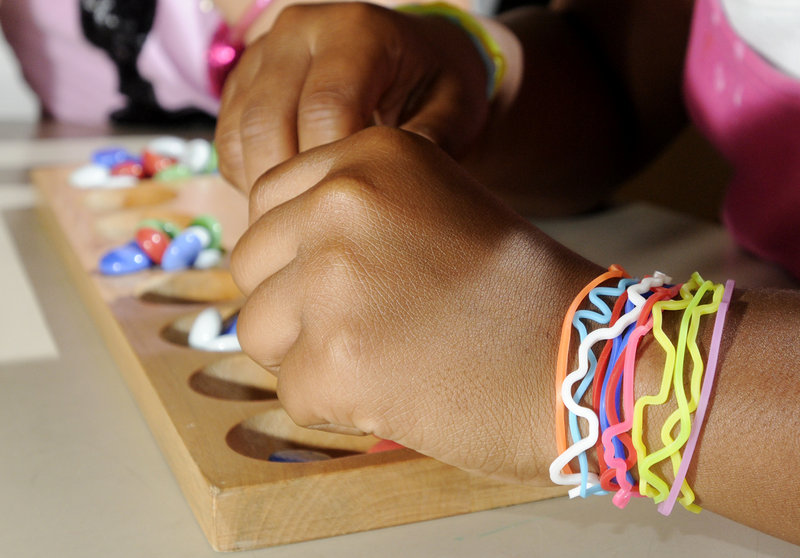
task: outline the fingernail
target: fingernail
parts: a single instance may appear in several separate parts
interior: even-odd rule
[[[366,433],[356,428],[327,423],[328,424],[320,424],[312,425],[305,427],[314,430],[323,431],[336,434],[342,434],[356,436],[364,436]]]

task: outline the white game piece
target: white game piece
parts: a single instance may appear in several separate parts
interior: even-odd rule
[[[222,259],[222,252],[218,249],[208,248],[201,251],[194,260],[193,267],[197,269],[207,269],[218,266]]]
[[[190,347],[200,349],[206,349],[206,345],[218,337],[222,331],[223,323],[222,317],[219,311],[215,307],[211,307],[200,312],[194,321],[188,336],[188,343]]]
[[[87,164],[77,169],[70,174],[69,178],[69,182],[73,187],[80,188],[95,188],[104,186],[111,177],[110,171],[107,167],[97,164]]]
[[[183,155],[179,162],[189,168],[193,174],[200,174],[206,172],[210,160],[212,155],[212,149],[211,145],[207,140],[200,138],[190,140],[186,143],[186,147]]]
[[[219,352],[226,352],[241,351],[241,347],[236,334],[224,334],[216,337],[203,345],[202,349]]]
[[[139,184],[139,180],[137,177],[128,175],[111,175],[108,179],[102,186],[103,188],[112,189],[133,187]]]
[[[149,142],[146,147],[146,150],[156,154],[178,160],[182,160],[185,155],[187,144],[186,140],[173,136],[161,136]]]

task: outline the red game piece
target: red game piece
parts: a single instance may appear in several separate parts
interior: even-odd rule
[[[144,150],[142,154],[142,165],[145,176],[151,177],[157,174],[158,172],[176,164],[177,163],[176,159],[168,157],[146,150]]]
[[[378,453],[398,449],[403,449],[403,446],[395,442],[390,440],[382,439],[366,451],[369,453]]]
[[[170,237],[163,231],[147,227],[142,227],[136,231],[136,241],[139,246],[151,260],[157,265],[161,263],[163,255],[170,241]]]
[[[111,170],[111,175],[118,176],[133,176],[137,178],[142,178],[144,174],[144,170],[142,166],[138,161],[128,160],[114,165]]]

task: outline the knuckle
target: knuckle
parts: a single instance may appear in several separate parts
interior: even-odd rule
[[[218,169],[220,174],[225,180],[239,189],[244,189],[244,185],[242,182],[241,170],[243,166],[241,151],[233,148],[229,149],[224,153],[218,148],[219,161],[218,162]]]
[[[285,361],[281,365],[277,391],[277,395],[283,408],[297,425],[306,426],[319,421],[313,417],[328,415],[330,402],[320,393],[324,391],[318,388],[320,381],[325,377],[317,370],[311,368],[304,364],[302,369],[292,366],[288,366]]]
[[[282,367],[277,390],[277,395],[282,407],[293,421],[300,426],[307,426],[313,423],[313,419],[307,419],[310,395],[295,386],[296,382],[292,381],[296,378],[296,374],[292,374],[286,373]]]
[[[370,20],[375,17],[378,13],[388,11],[385,9],[371,3],[361,2],[346,3],[347,14],[345,15],[347,21],[355,23],[357,29],[363,29],[362,23]]]
[[[348,313],[348,308],[355,300],[354,291],[359,283],[357,276],[358,263],[359,259],[353,242],[341,237],[337,239],[333,238],[323,247],[318,248],[313,255],[314,262],[312,283],[315,291],[309,293],[309,302],[315,306],[320,323],[320,329],[343,320],[341,313]],[[336,327],[330,327],[331,331],[335,331]]]
[[[306,17],[308,10],[306,6],[301,3],[299,4],[291,4],[285,7],[281,10],[276,18],[272,28],[272,32],[281,31],[285,29],[291,30],[293,32],[297,31],[299,22]]]
[[[254,287],[251,283],[248,272],[248,259],[241,246],[237,245],[231,253],[229,267],[233,280],[242,292],[247,295],[252,292]],[[237,329],[238,332],[238,324]]]
[[[305,95],[298,108],[298,120],[301,126],[309,126],[317,128],[324,127],[348,117],[349,112],[354,104],[354,94],[345,86],[330,84],[324,84],[322,87]]]
[[[275,113],[258,100],[256,100],[247,105],[242,111],[239,126],[239,132],[243,141],[253,141],[251,140],[262,138],[273,130],[277,128],[277,119]]]
[[[369,210],[372,203],[371,198],[375,189],[370,180],[366,177],[352,176],[344,170],[330,176],[320,183],[310,191],[309,201],[312,205],[314,213],[325,218],[328,223],[336,228],[337,224],[347,228],[351,228],[355,219],[356,224],[360,221],[359,217]]]
[[[237,130],[229,126],[218,126],[215,133],[214,141],[218,156],[220,165],[227,165],[232,166],[241,162],[241,156],[239,146],[239,136]]]
[[[389,126],[372,126],[363,130],[353,137],[354,141],[372,149],[379,153],[390,155],[394,157],[409,150],[415,150],[420,138],[414,134],[402,129]]]
[[[251,222],[255,221],[273,207],[270,198],[271,189],[268,184],[260,177],[252,186],[248,195],[248,207]]]
[[[257,330],[252,324],[253,314],[251,311],[251,307],[249,303],[245,303],[240,309],[237,321],[237,336],[243,351],[247,354],[255,357],[255,360],[259,360],[256,355],[259,345],[257,338],[254,334]]]
[[[353,382],[356,376],[353,372],[357,357],[356,347],[359,339],[337,332],[336,335],[319,337],[320,343],[314,343],[314,347],[307,351],[301,361],[292,360],[290,365],[286,362],[282,365],[277,394],[285,410],[298,424],[305,425],[323,418],[334,423],[346,424],[350,422],[353,409],[362,407],[359,394],[361,390],[354,386]]]

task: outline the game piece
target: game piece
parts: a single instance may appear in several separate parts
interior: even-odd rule
[[[390,440],[382,439],[368,450],[367,453],[379,453],[392,450],[399,449],[403,449],[403,446],[395,442]]]
[[[149,141],[145,150],[152,153],[178,161],[183,158],[187,148],[187,141],[182,138],[171,136],[162,136]]]
[[[201,251],[198,255],[193,264],[194,269],[207,269],[218,266],[222,259],[222,251],[214,248],[208,248]]]
[[[105,167],[110,169],[122,163],[133,159],[132,155],[123,148],[111,147],[94,151],[91,157],[91,162]]]
[[[177,160],[145,149],[142,154],[142,164],[144,175],[147,177],[154,177],[160,172],[175,164]]]
[[[141,249],[136,241],[131,241],[130,243],[113,249],[105,254],[100,260],[98,266],[99,271],[105,275],[121,275],[135,272],[149,268],[152,264],[145,252]]]
[[[192,171],[184,165],[179,163],[175,163],[164,168],[156,173],[153,177],[156,180],[164,181],[179,180],[189,177],[193,175]]]
[[[106,167],[102,165],[92,163],[80,167],[72,172],[69,177],[69,183],[76,188],[94,188],[103,186],[109,179],[111,175],[110,170]]]
[[[121,188],[130,188],[135,186],[139,183],[137,177],[129,175],[110,175],[102,186],[103,187],[108,189]]]
[[[161,264],[162,268],[166,271],[173,271],[191,267],[197,257],[201,251],[209,246],[211,241],[211,235],[206,227],[195,225],[187,228],[175,237],[167,248],[163,256]]]
[[[219,249],[221,245],[222,229],[218,220],[210,214],[203,214],[197,216],[191,221],[190,226],[201,226],[207,229],[210,235],[210,242],[207,248]]]
[[[214,306],[201,311],[192,324],[188,337],[189,346],[196,349],[219,352],[227,352],[242,351],[235,331],[235,316],[233,321],[234,327],[232,332],[230,325],[224,327],[221,313]]]
[[[207,351],[220,352],[233,352],[242,350],[238,338],[235,334],[223,334],[212,339],[205,343],[201,348]]]
[[[223,321],[219,310],[213,307],[209,307],[202,311],[195,319],[189,332],[188,339],[189,346],[194,348],[203,349],[208,344],[222,333],[222,325]]]
[[[113,165],[110,172],[112,176],[132,176],[138,179],[142,178],[144,175],[144,171],[141,163],[135,160],[129,159]]]
[[[319,451],[299,449],[287,449],[274,452],[269,456],[268,460],[272,462],[291,463],[303,463],[317,461],[328,460],[332,458],[329,455]]]
[[[232,316],[223,326],[223,334],[231,334],[236,335],[237,331],[238,321],[238,312]]]
[[[154,264],[160,265],[165,251],[170,241],[169,236],[162,230],[146,227],[140,227],[136,233],[136,242]]]
[[[186,147],[183,155],[179,160],[181,164],[185,166],[194,174],[199,174],[209,172],[211,163],[213,158],[212,153],[213,148],[209,142],[201,138],[197,138],[191,140],[186,143]]]
[[[156,219],[148,218],[150,219],[145,219],[139,222],[137,229],[142,228],[152,228],[160,230],[167,234],[171,239],[178,235],[180,231],[179,227],[172,222]]]

